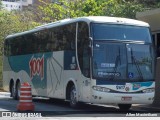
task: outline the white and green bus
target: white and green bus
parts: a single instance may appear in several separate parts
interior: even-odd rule
[[[83,17],[72,19],[67,19],[47,24],[28,31],[7,36],[5,40],[4,46],[3,69],[3,82],[4,90],[10,91],[11,95],[14,99],[19,99],[20,93],[20,84],[24,82],[29,82],[32,87],[32,96],[39,96],[62,99],[70,101],[70,105],[76,108],[79,102],[102,104],[113,103],[118,105],[122,109],[129,109],[132,104],[151,104],[154,98],[155,84],[155,63],[154,46],[152,42],[149,25],[147,23],[131,19],[111,17],[99,16],[92,16],[90,17]]]

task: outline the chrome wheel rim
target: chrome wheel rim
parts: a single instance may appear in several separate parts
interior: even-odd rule
[[[76,105],[77,101],[76,92],[76,90],[74,86],[73,87],[71,91],[70,96],[71,103],[72,105]]]

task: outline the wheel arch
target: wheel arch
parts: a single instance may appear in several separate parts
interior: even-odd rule
[[[66,100],[69,100],[70,98],[70,94],[69,94],[72,86],[75,85],[75,86],[77,90],[77,85],[75,80],[71,79],[67,82],[66,89]]]
[[[10,79],[9,88],[9,92],[11,92],[12,87],[15,83],[13,78]]]
[[[21,81],[19,77],[16,81],[16,84],[15,84],[17,88],[18,83],[22,84],[21,83]]]
[[[15,80],[12,78],[10,79],[9,88],[10,93],[11,91],[12,88],[11,88],[13,84],[15,88],[17,86],[20,81],[21,84],[21,82],[20,78],[19,78]]]

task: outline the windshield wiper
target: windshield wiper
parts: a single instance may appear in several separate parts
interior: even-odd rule
[[[133,54],[132,47],[131,50],[131,57],[132,63],[134,63],[138,72],[139,75],[141,79],[139,80],[144,81],[143,76],[138,63],[137,62],[137,61],[134,55]]]
[[[122,64],[121,63],[120,54],[120,46],[118,50],[118,55],[116,56],[115,65],[113,72],[115,73],[113,76],[114,77],[111,77],[112,82],[115,78],[116,70],[117,72],[118,63]]]

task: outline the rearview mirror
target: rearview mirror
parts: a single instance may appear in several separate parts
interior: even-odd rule
[[[89,47],[92,48],[93,42],[93,38],[91,37],[89,37]]]
[[[93,38],[91,37],[89,37],[89,53],[92,57],[93,55]]]

